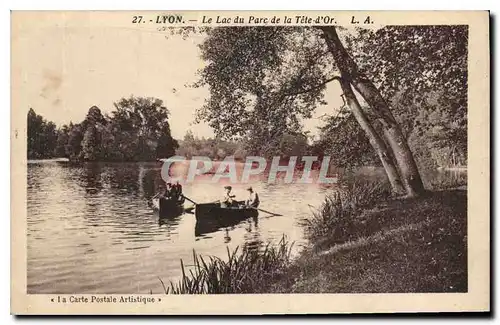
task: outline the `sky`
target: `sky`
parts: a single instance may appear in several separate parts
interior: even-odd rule
[[[18,96],[14,109],[28,111],[31,107],[38,114],[60,126],[70,122],[79,122],[83,120],[89,108],[94,105],[99,107],[103,113],[113,111],[113,103],[123,97],[136,96],[156,97],[162,99],[171,113],[170,122],[173,137],[179,139],[183,137],[187,130],[191,130],[196,136],[213,137],[212,129],[207,124],[194,124],[195,110],[202,106],[209,93],[207,89],[195,89],[184,86],[197,80],[196,71],[204,66],[197,45],[203,41],[203,36],[191,36],[185,40],[178,36],[171,36],[161,32],[113,26],[94,26],[90,24],[61,24],[48,22],[37,28],[27,28],[13,35],[12,45],[16,63],[12,71],[20,81],[14,91]],[[321,124],[321,115],[334,113],[342,104],[340,87],[332,82],[328,87],[326,95],[328,105],[317,108],[312,119],[304,121],[305,129],[317,135],[317,126]]]

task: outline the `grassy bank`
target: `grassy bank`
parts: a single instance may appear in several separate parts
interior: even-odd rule
[[[269,292],[330,292],[334,293],[399,292],[467,292],[467,202],[465,190],[444,190],[432,192],[427,196],[419,199],[397,200],[387,200],[371,206],[355,208],[354,213],[342,211],[343,215],[351,217],[329,227],[330,233],[339,235],[315,237],[310,248],[306,251],[287,269],[286,276],[282,277],[269,288]],[[321,226],[314,224],[313,228]]]
[[[417,199],[390,199],[388,189],[382,185],[354,183],[327,197],[322,205],[305,225],[310,245],[294,261],[290,260],[289,244],[283,241],[275,247],[269,247],[263,252],[228,252],[228,262],[213,257],[206,261],[195,255],[195,271],[185,275],[179,283],[165,287],[165,291],[171,293],[285,293],[296,292],[311,293],[322,292],[339,293],[398,292],[467,292],[467,197],[465,189],[442,189],[431,191],[425,196]]]

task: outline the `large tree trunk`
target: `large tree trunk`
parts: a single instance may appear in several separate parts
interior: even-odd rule
[[[364,130],[368,137],[370,143],[375,150],[383,165],[394,193],[399,194],[405,193],[397,170],[397,169],[385,143],[382,138],[378,135],[363,111],[353,91],[349,82],[345,78],[340,78],[339,81],[348,105],[361,128]]]
[[[399,125],[392,114],[386,102],[376,87],[367,77],[360,73],[356,64],[348,54],[341,42],[333,26],[323,26],[319,28],[323,31],[323,35],[332,54],[343,77],[347,79],[375,112],[382,124],[384,132],[384,137],[392,150],[398,166],[401,179],[408,195],[411,196],[418,196],[425,191],[420,174],[410,149]]]
[[[398,164],[403,183],[409,196],[418,196],[424,192],[424,188],[422,180],[412,153],[403,134],[399,125],[391,113],[382,111],[383,119],[384,123],[382,123],[384,132],[384,137],[393,151],[394,156]],[[387,109],[387,105],[374,85],[369,81],[355,82],[354,86],[371,107],[376,111],[381,111],[381,109]]]

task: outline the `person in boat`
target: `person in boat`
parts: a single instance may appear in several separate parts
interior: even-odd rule
[[[221,207],[229,207],[234,206],[235,202],[234,197],[235,199],[235,195],[232,194],[232,187],[230,186],[225,186],[224,188],[226,192],[225,193],[221,201]]]
[[[246,205],[250,207],[256,208],[259,206],[260,202],[258,194],[255,192],[254,192],[252,187],[248,187],[247,190],[249,193],[249,197],[246,202]]]
[[[178,180],[175,185],[174,183],[173,187],[172,185],[174,195],[173,196],[176,200],[180,200],[182,196],[182,185],[181,185]]]
[[[177,200],[178,198],[178,190],[175,184],[172,184],[171,187],[171,195],[170,195],[172,199]]]
[[[167,183],[163,193],[162,196],[162,197],[166,199],[170,199],[172,196],[172,185],[171,183]]]

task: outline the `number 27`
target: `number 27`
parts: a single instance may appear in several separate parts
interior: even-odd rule
[[[133,16],[132,24],[133,23],[139,23],[141,22],[143,17],[141,16]]]

